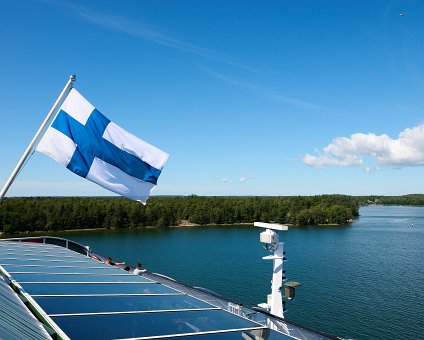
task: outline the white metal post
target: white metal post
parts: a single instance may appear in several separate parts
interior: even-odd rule
[[[258,306],[278,317],[284,318],[284,311],[283,296],[282,292],[283,288],[283,282],[286,281],[283,269],[285,258],[284,242],[279,242],[279,238],[277,231],[288,231],[288,226],[276,224],[259,222],[254,222],[254,226],[255,226],[267,229],[260,234],[260,242],[265,244],[265,249],[274,253],[268,256],[263,257],[264,260],[273,260],[273,273],[271,287],[271,294],[267,295],[267,303],[260,303]],[[290,335],[290,331],[285,323],[279,322],[271,318],[267,318],[267,324],[270,329],[279,330],[283,329],[285,334]]]
[[[284,260],[284,242],[280,242],[274,252],[273,267],[273,274],[271,288],[271,300],[270,313],[277,316],[283,317],[284,310],[283,312],[282,294],[282,288],[283,282],[282,275]]]
[[[0,200],[3,198],[23,166],[31,151],[38,140],[39,137],[50,120],[64,96],[65,96],[72,86],[72,84],[76,79],[76,75],[71,75],[67,83],[59,96],[50,111],[47,115],[37,132],[33,138],[30,144],[27,148],[13,171],[0,193]]]

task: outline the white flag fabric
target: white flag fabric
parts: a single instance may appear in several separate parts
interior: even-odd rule
[[[169,156],[168,154],[136,137],[115,124],[103,115],[78,92],[73,87],[63,103],[55,119],[47,130],[37,147],[36,150],[47,155],[66,167],[73,172],[113,192],[145,204],[151,192],[155,188],[159,176]]]

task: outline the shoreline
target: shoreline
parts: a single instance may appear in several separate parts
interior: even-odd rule
[[[149,226],[126,228],[105,228],[107,227],[96,228],[66,229],[62,230],[47,230],[25,231],[8,234],[0,230],[0,239],[5,235],[11,238],[15,235],[20,235],[27,234],[31,236],[32,235],[37,235],[45,233],[62,233],[83,232],[102,231],[109,230],[113,231],[122,230],[126,230],[130,229],[134,230],[141,229],[162,229],[171,228],[175,229],[182,228],[214,227],[233,227],[237,226],[242,227],[252,227],[254,226],[253,222],[246,222],[227,224],[204,224],[204,225],[188,222],[190,221],[182,221],[180,224],[172,226],[165,227],[153,226]],[[291,228],[303,228],[326,227],[341,227],[350,225],[356,220],[350,220],[343,224],[328,223],[330,224],[322,224],[308,225],[302,226],[290,224],[284,224]]]

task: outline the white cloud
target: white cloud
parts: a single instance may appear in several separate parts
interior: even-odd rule
[[[250,175],[240,177],[239,182],[243,183],[247,181],[255,178],[255,175],[254,174],[250,174]]]
[[[242,176],[237,180],[234,180],[230,178],[226,177],[216,177],[216,179],[217,179],[223,183],[229,184],[230,183],[244,183],[247,181],[255,178],[255,174],[248,174],[250,175]]]
[[[364,166],[365,171],[378,170],[384,167],[398,168],[424,165],[424,123],[415,127],[406,129],[401,132],[397,139],[393,139],[386,134],[378,135],[371,133],[368,134],[358,133],[353,134],[349,137],[337,137],[327,146],[322,149],[317,156],[306,154],[302,159],[303,163],[313,167],[336,166]],[[372,168],[366,164],[366,159],[372,159],[376,165]]]

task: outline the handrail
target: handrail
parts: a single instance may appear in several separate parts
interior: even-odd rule
[[[11,238],[0,240],[1,241],[27,242],[47,244],[51,244],[63,247],[86,256],[90,256],[91,252],[89,247],[85,246],[73,241],[63,238],[51,236],[34,236],[36,237],[31,237]]]

